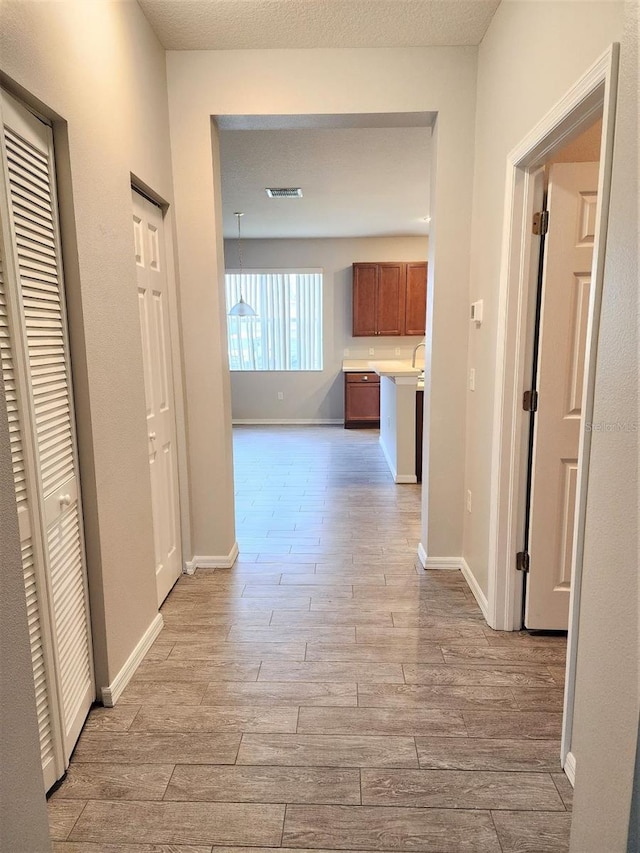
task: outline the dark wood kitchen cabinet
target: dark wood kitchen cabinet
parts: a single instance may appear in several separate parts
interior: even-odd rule
[[[420,336],[425,335],[427,280],[427,263],[406,263],[405,321],[403,334],[410,336]]]
[[[344,424],[345,428],[380,427],[380,378],[376,373],[368,372],[348,372],[344,374],[345,380],[345,419]]]
[[[353,263],[353,319],[352,336],[401,336],[410,335],[419,336],[425,334],[427,263],[384,262],[380,263]]]

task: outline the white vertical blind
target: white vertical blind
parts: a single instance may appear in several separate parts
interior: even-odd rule
[[[251,271],[240,273],[226,273],[225,284],[227,312],[240,300],[240,295],[253,308],[257,316],[227,316],[230,369],[242,371],[275,371],[322,370],[323,308],[323,277],[320,271]]]

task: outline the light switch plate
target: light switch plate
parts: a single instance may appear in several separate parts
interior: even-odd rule
[[[481,326],[483,318],[483,300],[479,300],[471,303],[470,316],[471,321],[474,322],[477,327]]]

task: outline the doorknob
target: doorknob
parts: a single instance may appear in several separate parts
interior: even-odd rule
[[[59,499],[60,507],[63,508],[68,507],[71,503],[71,496],[68,494],[62,494],[64,495],[60,495]]]

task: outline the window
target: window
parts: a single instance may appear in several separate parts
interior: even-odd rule
[[[229,272],[225,276],[225,285],[227,313],[241,298],[256,311],[256,316],[227,316],[230,369],[236,371],[313,371],[322,370],[323,359],[322,354],[323,327],[322,308],[322,289],[323,276],[320,270],[272,270],[268,271]]]

